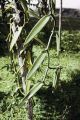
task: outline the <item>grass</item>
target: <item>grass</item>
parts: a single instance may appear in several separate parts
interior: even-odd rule
[[[50,51],[50,66],[54,66],[53,67],[59,64],[64,68],[61,71],[61,77],[60,75],[61,82],[60,87],[59,85],[56,89],[52,88],[52,85],[51,85],[55,75],[55,70],[49,70],[45,83],[46,83],[47,87],[44,86],[36,95],[34,98],[34,108],[33,106],[34,114],[34,120],[74,120],[80,120],[80,92],[79,94],[80,88],[80,81],[79,83],[80,77],[80,53],[68,53],[64,52],[60,54],[60,58],[58,59],[56,55],[56,51],[52,49]],[[8,120],[9,118],[12,120],[26,120],[26,112],[24,108],[19,108],[18,104],[13,104],[12,111],[12,113],[10,109],[6,111],[7,104],[8,105],[14,101],[16,96],[12,97],[14,96],[11,97],[10,93],[12,89],[12,85],[13,87],[15,85],[14,80],[14,76],[8,68],[9,67],[8,64],[10,64],[10,59],[6,56],[2,57],[0,57],[0,91],[1,95],[0,100],[1,100],[0,105],[1,106],[0,111],[0,119],[3,120]],[[47,66],[47,58],[40,68],[33,77],[32,79],[36,82],[39,81],[41,81],[45,71],[45,67]],[[36,59],[36,56],[40,53],[42,48],[38,47],[40,46],[35,46],[33,49],[34,56]],[[21,96],[17,95],[17,100],[15,101],[19,101],[20,97]],[[11,117],[12,114],[12,119]]]
[[[10,61],[9,57],[5,56],[7,57],[0,57],[0,92],[9,92],[11,89],[14,83],[14,74],[12,74],[9,70]]]
[[[35,108],[36,120],[69,120],[80,120],[80,87],[80,55],[79,55],[80,53],[65,53],[65,52],[60,54],[60,58],[58,59],[57,60],[56,54],[54,50],[50,50],[50,57],[51,55],[50,65],[54,67],[55,66],[59,63],[63,68],[61,72],[61,75],[60,80],[61,78],[60,86],[58,86],[54,91],[54,89],[51,84],[52,84],[52,80],[54,79],[54,73],[56,73],[52,70],[50,70],[46,79],[46,84],[49,85],[47,88],[43,87],[37,94],[37,103],[34,108]],[[39,75],[38,78],[39,81],[41,75]],[[44,72],[43,73],[44,75]]]
[[[61,75],[60,79],[63,81],[68,81],[72,80],[71,75],[71,73],[77,70],[80,70],[80,61],[79,63],[80,59],[80,57],[79,53],[80,55],[79,51],[78,53],[74,53],[73,51],[73,53],[69,52],[70,53],[66,52],[60,53],[59,60],[56,54],[56,51],[53,49],[51,49],[49,53],[50,53],[50,66],[52,67],[56,67],[58,65],[62,66]],[[34,78],[36,77],[37,81],[38,80],[42,77],[39,77],[43,75],[42,74],[44,75],[45,69],[47,66],[47,58],[42,65],[40,69],[40,70],[39,74],[35,73],[37,74]],[[53,79],[55,72],[55,70],[49,70],[49,71],[46,82],[50,83],[51,81],[51,79]],[[39,55],[40,51],[40,50],[39,46],[37,49],[36,47],[36,51],[34,47],[34,50],[33,50],[35,54],[34,56],[35,56]]]

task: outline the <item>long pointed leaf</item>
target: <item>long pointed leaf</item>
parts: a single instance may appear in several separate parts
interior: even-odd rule
[[[36,71],[38,69],[45,58],[47,54],[47,52],[45,51],[43,51],[34,63],[31,69],[28,73],[27,75],[27,79],[29,79]]]
[[[40,89],[43,85],[43,83],[38,83],[34,85],[33,88],[32,88],[27,96],[27,99],[29,99]]]
[[[53,87],[55,88],[57,84],[57,79],[53,79]]]
[[[46,15],[42,17],[33,28],[28,35],[24,43],[24,47],[26,47],[28,43],[32,40],[33,40],[34,37],[39,33],[49,20],[50,19],[50,15]]]
[[[20,0],[22,6],[25,12],[26,11],[28,10],[27,4],[27,1],[25,0]]]
[[[23,100],[23,102],[26,98],[28,100],[33,97],[36,93],[43,85],[43,83],[36,83],[30,90],[28,94],[27,94]]]
[[[46,47],[45,43],[42,42],[39,38],[35,36],[34,39],[39,43],[45,47]]]
[[[29,14],[38,19],[40,19],[40,17],[35,13],[36,12],[31,9],[28,10]]]

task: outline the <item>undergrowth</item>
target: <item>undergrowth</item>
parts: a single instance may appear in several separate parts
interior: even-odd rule
[[[45,85],[39,91],[35,96],[33,99],[33,106],[34,120],[75,120],[80,120],[80,92],[79,94],[80,88],[80,54],[79,52],[74,54],[75,53],[62,52],[60,55],[59,60],[56,55],[56,51],[53,49],[51,49],[50,52],[50,66],[57,66],[59,63],[62,67],[60,78],[60,82],[59,87],[58,85],[56,89],[53,88],[52,83],[53,79],[55,79],[55,70],[49,70],[45,81]],[[22,97],[22,96],[19,92],[19,91],[14,94],[16,95],[13,95],[13,92],[16,85],[15,81],[15,77],[14,73],[11,72],[9,67],[10,61],[9,57],[7,56],[3,56],[5,57],[0,57],[0,119],[3,120],[26,120],[27,116],[25,108],[25,106],[20,107],[18,103]],[[43,79],[41,78],[44,74],[45,69],[47,65],[47,58],[45,61],[36,73],[32,78],[33,82],[40,81]],[[34,46],[33,49],[33,53],[34,59],[36,58],[37,54],[39,54],[41,49],[39,46]]]

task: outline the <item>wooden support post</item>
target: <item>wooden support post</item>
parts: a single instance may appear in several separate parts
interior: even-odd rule
[[[62,0],[60,0],[60,4],[59,15],[59,38],[58,42],[60,43],[57,44],[59,45],[58,48],[59,46],[58,50],[59,48],[57,55],[59,55],[60,49],[61,36],[61,32],[62,24]]]

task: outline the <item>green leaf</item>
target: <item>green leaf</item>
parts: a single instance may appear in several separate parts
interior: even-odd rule
[[[29,8],[28,13],[29,11],[29,14],[38,19],[40,18],[35,12],[34,10],[33,12],[33,10]]]
[[[32,76],[40,66],[43,61],[45,58],[47,54],[47,52],[45,51],[43,51],[34,63],[30,71],[29,71],[27,75],[27,79],[29,79],[31,76],[32,78]]]
[[[24,43],[24,49],[25,49],[28,43],[32,40],[33,40],[34,37],[39,33],[49,20],[50,19],[50,15],[46,15],[42,17],[36,24],[30,32],[27,37]],[[23,49],[23,51],[24,51],[24,50]]]
[[[45,47],[46,47],[45,43],[44,43],[36,36],[33,38],[38,42]]]
[[[25,11],[29,10],[28,9],[27,5],[27,1],[25,0],[20,0],[22,7],[24,10]]]
[[[59,85],[60,81],[60,75],[62,67],[61,66],[57,66],[56,68],[55,75],[55,79],[53,79],[53,87],[55,88]]]
[[[16,43],[21,33],[23,27],[21,26],[22,27],[18,27],[18,30],[14,32],[13,37],[12,35],[12,40],[10,46],[10,52]]]
[[[30,88],[31,84],[31,80],[28,80],[27,82],[26,89],[27,93],[29,93]]]
[[[28,100],[33,97],[36,93],[43,85],[43,83],[36,83],[30,90],[29,92],[22,101],[24,101],[26,98]]]
[[[57,83],[57,79],[53,79],[53,87],[56,88]]]

